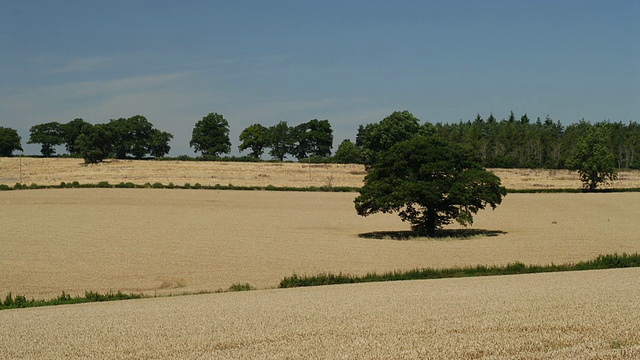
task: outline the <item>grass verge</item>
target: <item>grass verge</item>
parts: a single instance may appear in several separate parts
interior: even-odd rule
[[[640,254],[636,253],[632,254],[621,254],[599,255],[596,259],[570,264],[557,265],[553,264],[544,266],[534,265],[528,265],[518,262],[502,266],[484,266],[480,265],[473,267],[458,267],[438,269],[429,268],[404,271],[394,271],[381,274],[371,273],[361,276],[345,274],[337,274],[325,273],[308,276],[293,275],[285,278],[280,282],[279,287],[284,288],[356,283],[394,281],[451,278],[486,276],[508,275],[555,272],[606,269],[636,267],[640,267]]]
[[[47,300],[38,300],[32,299],[28,300],[24,295],[16,295],[15,297],[10,293],[5,297],[4,301],[0,301],[0,310],[22,308],[72,304],[121,300],[138,299],[143,297],[139,294],[126,294],[119,291],[116,293],[109,292],[111,293],[102,294],[89,291],[91,292],[85,292],[85,296],[77,296],[73,297],[64,292],[56,298]]]

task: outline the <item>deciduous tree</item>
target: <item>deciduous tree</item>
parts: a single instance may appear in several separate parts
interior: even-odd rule
[[[274,158],[283,161],[285,156],[291,153],[293,147],[294,141],[292,137],[292,130],[288,125],[286,121],[282,121],[277,124],[270,127],[268,132],[269,146],[271,148],[269,154]]]
[[[55,147],[64,143],[64,140],[61,128],[60,123],[56,122],[47,123],[35,125],[30,128],[30,137],[27,143],[30,144],[41,144],[41,152],[44,157],[49,157],[55,154]]]
[[[10,128],[0,127],[0,156],[8,157],[12,156],[13,152],[17,150],[22,151],[21,142],[21,138],[16,130]]]
[[[86,164],[93,163],[98,163],[102,161],[110,155],[112,151],[112,147],[113,137],[111,133],[108,124],[98,124],[83,127],[83,133],[78,136],[75,143],[76,149],[78,152],[84,159]]]
[[[192,138],[190,142],[190,146],[193,147],[195,152],[202,152],[202,156],[218,156],[219,154],[228,153],[231,151],[231,144],[229,138],[229,125],[226,119],[221,114],[215,113],[210,113],[195,124],[192,134]]]
[[[616,160],[615,155],[612,150],[608,148],[607,144],[610,139],[610,134],[605,127],[592,127],[586,137],[581,138],[578,142],[568,163],[570,170],[574,170],[578,172],[584,188],[590,191],[594,191],[601,184],[617,179]]]
[[[416,136],[412,139],[400,142],[380,154],[379,159],[369,170],[359,196],[355,200],[355,206],[358,214],[364,216],[379,212],[388,213],[397,212],[403,221],[409,221],[413,230],[433,236],[438,228],[455,220],[465,226],[473,223],[473,215],[488,205],[495,208],[507,194],[498,177],[482,167],[480,159],[471,151],[437,137]]]
[[[331,155],[331,151],[333,144],[333,131],[328,120],[319,120],[315,119],[298,125],[292,129],[292,137],[294,142],[293,151],[295,157],[299,160],[314,156],[319,157],[326,157]]]
[[[238,148],[242,151],[249,149],[251,150],[250,156],[258,159],[262,156],[264,149],[269,146],[269,130],[264,126],[260,124],[253,124],[243,130],[239,137],[241,143]]]

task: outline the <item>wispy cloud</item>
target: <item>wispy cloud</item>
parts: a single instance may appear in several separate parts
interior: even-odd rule
[[[104,69],[108,67],[114,63],[115,59],[111,57],[81,57],[77,58],[69,59],[68,63],[60,67],[55,68],[50,72],[54,74],[69,73],[75,73],[90,72]]]

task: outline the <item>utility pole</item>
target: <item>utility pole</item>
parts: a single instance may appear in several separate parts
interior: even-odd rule
[[[22,171],[22,157],[23,153],[21,151],[20,160],[20,184],[24,183],[23,182]]]

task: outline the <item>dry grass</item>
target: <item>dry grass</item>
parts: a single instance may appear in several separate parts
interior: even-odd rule
[[[357,216],[353,207],[354,194],[132,189],[62,189],[0,192],[2,227],[0,233],[0,296],[10,292],[43,299],[66,293],[125,291],[164,294],[218,290],[245,282],[262,289],[276,286],[285,275],[325,272],[362,274],[371,271],[484,264],[504,264],[514,261],[542,264],[587,260],[604,253],[640,251],[639,193],[583,194],[509,194],[495,211],[480,212],[473,228],[498,235],[434,239],[398,237],[409,228],[394,215]],[[625,269],[589,272],[375,284],[204,295],[4,311],[0,311],[0,358],[498,358],[529,359],[546,358],[640,358],[640,307],[640,269]],[[323,185],[322,176],[333,176],[333,186],[358,186],[345,180],[349,174],[362,182],[361,170],[332,165],[313,183],[305,183],[309,169],[297,164],[185,163],[144,163],[152,166],[167,166],[163,175],[153,168],[144,173],[136,162],[116,162],[90,167],[81,167],[75,159],[22,159],[51,165],[59,161],[71,163],[69,173],[54,169],[35,171],[25,183],[56,184],[61,181],[98,182],[147,182],[294,186]],[[505,184],[522,184],[515,169],[502,177]],[[234,180],[223,182],[207,176],[194,177],[190,171],[201,166],[200,172]],[[555,184],[558,172],[541,181],[528,172],[529,182]],[[0,159],[0,177],[7,180],[7,163],[18,159]],[[216,173],[215,167],[238,166],[245,171]],[[250,182],[255,173],[266,173],[267,183]],[[358,234],[385,234],[381,240]],[[636,181],[629,175],[622,186]]]
[[[55,185],[63,182],[97,183],[101,181],[107,181],[112,184],[131,182],[138,184],[159,182],[165,184],[172,182],[178,186],[185,183],[206,185],[265,186],[269,185],[298,187],[315,186],[336,186],[361,187],[366,173],[362,165],[324,164],[287,163],[261,163],[157,161],[112,160],[93,165],[85,165],[81,159],[62,159],[22,158],[0,158],[0,184],[12,185],[20,181],[20,161],[22,161],[22,182],[26,184]],[[577,173],[565,170],[499,169],[491,169],[502,179],[503,185],[510,189],[571,188],[581,188]],[[621,171],[618,180],[608,187],[622,188],[640,187],[640,171]]]

